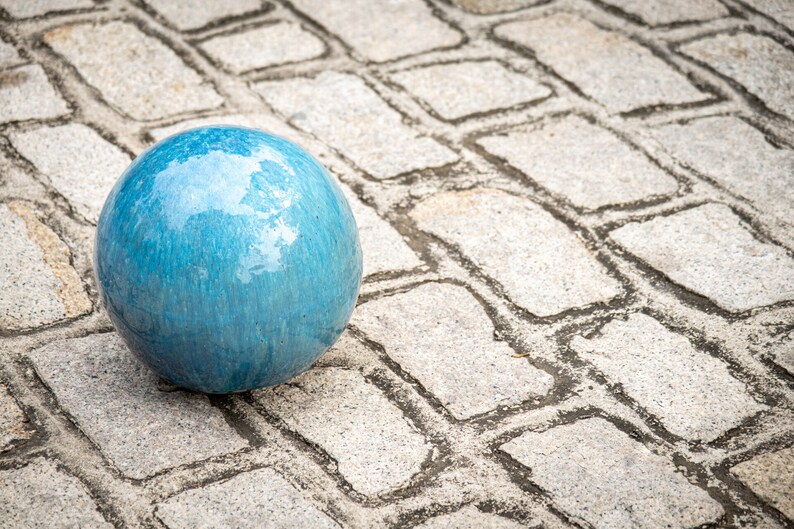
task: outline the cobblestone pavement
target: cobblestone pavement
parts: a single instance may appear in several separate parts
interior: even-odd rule
[[[284,0],[130,0],[0,0],[0,224],[0,526],[156,528],[239,527],[608,528],[791,527],[794,514],[794,6],[790,0]],[[193,125],[220,122],[260,127],[296,140],[323,161],[343,184],[360,225],[366,278],[350,328],[316,367],[290,384],[242,395],[208,397],[169,388],[130,357],[99,306],[91,269],[92,234],[105,195],[131,158],[159,138]]]

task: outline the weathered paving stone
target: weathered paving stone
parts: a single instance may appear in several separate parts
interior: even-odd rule
[[[433,15],[429,6],[421,0],[397,0],[386,2],[374,3],[368,0],[349,0],[343,3],[331,2],[324,0],[293,0],[293,5],[351,46],[363,59],[379,62],[387,61],[436,49],[454,46],[461,42],[462,37],[460,33]]]
[[[746,33],[740,33],[733,35],[721,34],[691,42],[681,47],[679,51],[705,64],[741,85],[749,92],[762,101],[770,110],[794,119],[794,54],[782,45],[768,37]]]
[[[744,4],[751,6],[754,9],[794,31],[794,10],[791,5],[790,0],[742,0]]]
[[[585,520],[595,527],[612,528],[655,529],[660,527],[677,528],[692,528],[717,521],[723,514],[723,508],[703,490],[692,484],[681,474],[677,472],[672,462],[652,452],[602,418],[592,418],[538,432],[527,432],[500,447],[515,460],[531,469],[531,480],[550,495],[554,504],[570,516]]]
[[[0,254],[0,316],[0,329],[7,331],[20,331],[54,323],[63,319],[81,315],[91,310],[91,302],[86,293],[82,281],[70,263],[71,251],[52,230],[41,222],[32,207],[21,200],[0,204],[0,230],[3,234],[3,250]]]
[[[228,424],[218,410],[210,405],[206,396],[182,391],[164,392],[158,390],[158,379],[149,369],[135,359],[115,332],[53,342],[30,353],[36,372],[53,392],[61,407],[74,419],[80,428],[116,466],[123,475],[136,479],[142,479],[169,468],[202,460],[244,448],[248,444]]]
[[[541,3],[544,0],[451,0],[454,4],[470,12],[478,14],[488,14],[501,13],[513,11]]]
[[[47,14],[47,13],[90,8],[94,6],[93,0],[0,0],[0,7],[6,11],[14,18],[27,18]]]
[[[727,206],[719,204],[706,204],[667,216],[662,216],[643,222],[632,222],[612,231],[610,236],[624,248],[684,287],[708,298],[723,309],[733,312],[740,312],[788,300],[794,299],[794,260],[780,247],[757,240],[742,224],[741,220]]]
[[[677,181],[652,163],[645,155],[626,144],[613,133],[578,116],[569,116],[559,121],[542,123],[527,130],[520,130],[482,138],[476,141],[489,152],[501,158],[550,191],[565,197],[578,207],[594,209],[601,207],[631,202],[676,192],[678,186]]]
[[[442,193],[429,197],[418,204],[411,214],[420,228],[458,247],[461,252],[485,273],[500,283],[512,301],[539,317],[550,316],[569,309],[607,301],[619,294],[621,289],[617,281],[609,276],[604,268],[578,238],[567,227],[538,205],[530,201],[496,190],[478,189],[469,191]]]
[[[29,64],[0,72],[0,123],[33,119],[46,119],[59,117],[68,113],[69,109],[65,102],[50,83],[42,67],[34,64]]]
[[[437,283],[427,283],[409,291],[368,302],[358,307],[352,322],[371,339],[381,344],[389,356],[433,394],[458,419],[466,419],[492,410],[503,405],[514,405],[531,398],[545,395],[553,386],[553,378],[543,371],[532,366],[524,359],[511,357],[515,352],[509,345],[494,339],[494,327],[480,303],[464,287]]]
[[[793,331],[772,349],[772,355],[774,362],[786,370],[792,375],[794,375],[794,331]]]
[[[692,441],[712,441],[753,415],[768,408],[749,395],[744,384],[732,376],[724,362],[696,349],[686,338],[669,330],[652,317],[635,312],[625,320],[616,319],[609,322],[591,339],[576,336],[570,345],[581,357],[596,366],[611,382],[620,384],[624,392],[660,419],[665,428],[674,434]]]
[[[729,12],[727,8],[717,0],[699,0],[695,2],[688,0],[666,0],[650,2],[642,0],[601,0],[605,3],[619,9],[624,12],[637,17],[647,24],[654,26],[685,22],[701,21],[728,16]]]
[[[143,1],[176,28],[182,31],[199,29],[213,22],[232,17],[243,15],[261,9],[263,0],[237,0],[233,2],[219,2],[211,0],[145,0]]]
[[[730,472],[746,485],[761,498],[773,506],[790,519],[794,520],[794,472],[794,448],[787,448],[778,451],[762,454],[731,468]]]
[[[794,189],[791,184],[794,171],[794,150],[786,147],[777,147],[768,142],[764,133],[737,117],[718,117],[696,119],[680,124],[670,124],[652,130],[653,135],[671,154],[686,165],[722,185],[731,191],[752,201],[765,213],[770,214],[785,222],[794,223]]]
[[[71,63],[88,83],[97,89],[108,103],[135,119],[150,120],[219,106],[224,101],[209,83],[202,80],[198,73],[186,65],[176,54],[161,41],[144,33],[131,23],[120,21],[113,21],[101,24],[88,23],[63,26],[44,34],[44,42]]]
[[[277,23],[212,38],[200,44],[200,48],[232,73],[242,73],[275,65],[302,61],[318,57],[325,52],[326,46],[319,38],[292,22],[279,22]]]
[[[243,529],[257,529],[261,528],[286,529],[297,527],[308,527],[322,529],[339,528],[338,524],[304,498],[291,484],[275,471],[268,467],[239,474],[228,480],[181,493],[157,505],[155,514],[170,529],[214,529],[224,527]]]
[[[513,71],[496,61],[489,60],[429,65],[393,73],[390,77],[424,102],[444,120],[456,120],[476,114],[505,109],[545,98],[551,95],[551,89],[521,74]]]
[[[415,527],[415,529],[519,529],[526,526],[504,517],[489,513],[484,513],[472,506],[466,506],[455,512],[434,517]]]
[[[28,420],[11,395],[5,386],[0,386],[0,454],[27,440],[32,436],[33,432],[27,425]]]
[[[571,14],[558,13],[540,19],[511,22],[498,26],[495,30],[497,36],[531,49],[540,61],[550,66],[561,76],[613,112],[625,112],[660,105],[674,105],[703,101],[710,97],[692,86],[685,77],[652,53],[649,49],[632,40],[617,33],[602,29],[588,21]]]
[[[431,449],[430,445],[398,408],[375,386],[366,380],[358,371],[330,367],[313,369],[285,384],[255,393],[255,397],[267,410],[281,418],[288,427],[322,448],[337,463],[339,472],[358,491],[367,495],[379,494],[404,485],[420,470]]]
[[[76,529],[80,528],[113,529],[112,525],[106,521],[98,511],[96,505],[83,484],[74,477],[58,469],[55,464],[45,459],[39,458],[21,468],[0,471],[0,527],[9,528],[48,529],[55,527]]]
[[[297,78],[292,80],[259,83],[255,87],[268,103],[289,118],[290,123],[307,132],[314,134],[349,158],[362,169],[378,180],[421,169],[443,166],[458,160],[457,154],[432,139],[418,134],[403,123],[400,115],[385,102],[360,78],[354,75],[334,72],[325,72],[314,78]]]
[[[1,39],[0,40],[0,67],[7,67],[19,64],[23,61],[12,44]]]
[[[68,200],[78,213],[92,223],[96,222],[107,195],[117,179],[131,162],[130,157],[117,147],[103,139],[96,131],[82,124],[68,124],[63,126],[45,127],[10,134],[9,139],[16,150],[33,164],[40,172],[48,177],[53,187]]]

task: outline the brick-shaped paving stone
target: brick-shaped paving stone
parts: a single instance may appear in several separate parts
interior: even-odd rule
[[[594,257],[579,238],[564,224],[534,202],[497,190],[477,189],[469,191],[442,193],[429,197],[418,204],[410,215],[420,228],[456,246],[462,254],[500,284],[513,302],[538,316],[550,316],[570,309],[608,301],[622,292],[619,284]]]
[[[33,432],[29,427],[27,418],[11,395],[6,387],[0,385],[0,454],[27,440],[32,436]]]
[[[704,352],[696,350],[687,338],[669,330],[653,318],[644,314],[634,313],[625,320],[615,319],[603,326],[590,340],[577,335],[571,343],[572,349],[602,372],[610,382],[621,385],[623,392],[661,420],[667,430],[686,439],[696,441],[712,441],[731,429],[740,425],[742,421],[767,408],[750,396],[744,384],[732,376],[724,362]]]
[[[24,62],[12,44],[1,39],[0,40],[0,67],[7,67],[19,64]]]
[[[100,24],[85,23],[59,27],[44,34],[44,42],[74,66],[87,83],[96,88],[107,102],[134,119],[150,120],[219,106],[223,101],[211,84],[203,80],[196,71],[186,65],[178,55],[158,39],[144,33],[130,22],[112,21]]]
[[[790,0],[742,0],[742,2],[779,23],[794,31],[794,12]]]
[[[54,342],[29,354],[39,376],[52,391],[61,407],[74,419],[80,428],[126,477],[142,479],[172,467],[195,462],[244,448],[248,445],[225,420],[222,414],[210,404],[206,396],[196,393],[159,391],[157,377],[134,357],[114,332]]]
[[[90,311],[92,306],[81,279],[70,263],[72,254],[64,242],[47,226],[39,220],[39,216],[30,204],[18,201],[0,204],[0,229],[3,234],[3,250],[0,254],[0,284],[4,286],[0,291],[0,331],[21,331],[57,322],[63,319],[78,316]]]
[[[293,0],[293,5],[352,47],[361,58],[377,62],[387,61],[436,49],[454,46],[461,42],[462,35],[446,23],[434,16],[430,7],[421,0],[399,0],[387,2],[374,3],[369,0],[348,0],[343,3],[331,2],[324,0]]]
[[[146,4],[176,28],[182,31],[199,29],[213,22],[250,13],[262,9],[263,0],[238,0],[231,2],[220,2],[212,0],[143,0]]]
[[[44,119],[55,118],[69,113],[69,109],[66,103],[52,85],[40,65],[29,64],[0,72],[0,123],[33,119]]]
[[[660,527],[675,528],[693,528],[715,522],[723,515],[723,508],[703,490],[688,481],[668,459],[654,453],[604,419],[590,418],[540,432],[529,431],[503,445],[501,449],[517,461],[531,469],[531,481],[550,495],[553,503],[566,514],[583,520],[595,527],[612,528],[655,529]]]
[[[85,486],[73,476],[57,468],[56,464],[43,458],[38,458],[23,467],[0,471],[0,527],[8,528],[49,529],[55,527],[72,528],[113,529],[112,525],[103,518]]]
[[[687,22],[703,21],[726,16],[730,14],[727,8],[717,0],[699,0],[695,3],[691,0],[659,0],[650,2],[643,0],[601,0],[606,4],[616,8],[630,15],[638,18],[645,23],[653,26]]]
[[[472,506],[466,506],[454,512],[437,516],[430,519],[415,527],[415,529],[518,529],[528,526],[501,516],[490,513],[485,513]]]
[[[569,116],[561,120],[541,123],[526,130],[517,130],[478,139],[477,143],[493,154],[503,159],[542,186],[555,193],[563,196],[579,207],[594,209],[601,207],[631,202],[676,192],[678,185],[677,181],[654,164],[642,153],[627,144],[613,133],[578,116]]]
[[[308,527],[322,529],[340,528],[336,522],[304,498],[286,479],[270,468],[262,468],[239,474],[227,480],[184,492],[156,505],[156,516],[170,529],[212,529],[223,527],[242,529],[257,529],[262,528],[285,529],[297,527]]]
[[[777,451],[765,453],[732,467],[730,472],[745,484],[756,494],[790,519],[794,521],[794,470],[794,448],[788,448]]]
[[[763,212],[772,215],[785,222],[794,223],[794,192],[791,177],[794,172],[794,150],[784,146],[775,146],[768,141],[764,133],[739,118],[718,116],[692,120],[684,123],[665,125],[651,131],[657,140],[679,161],[723,186],[730,191],[750,200]],[[748,158],[747,152],[758,153]]]
[[[455,120],[482,113],[504,109],[540,100],[551,95],[551,89],[527,76],[509,69],[497,61],[466,61],[454,63],[436,64],[397,72],[390,75],[391,79],[403,86],[444,120]]]
[[[618,33],[600,28],[592,23],[573,14],[558,13],[540,19],[509,22],[494,29],[497,36],[531,49],[539,60],[548,65],[563,78],[575,85],[584,93],[614,112],[625,112],[660,105],[673,105],[705,101],[709,96],[701,92],[690,83],[685,76],[657,57],[650,49]]]
[[[91,8],[95,5],[92,0],[0,0],[0,8],[4,9],[12,18],[28,18],[53,12],[57,12]]]
[[[494,327],[482,306],[465,288],[448,284],[428,283],[401,294],[397,294],[365,303],[357,308],[352,323],[361,330],[372,340],[381,344],[389,356],[428,390],[458,419],[466,419],[504,405],[514,405],[531,398],[545,395],[553,386],[553,378],[547,373],[530,365],[525,359],[511,357],[515,352],[509,345],[494,339]]]
[[[131,161],[129,156],[120,149],[103,138],[94,130],[82,124],[69,124],[60,126],[39,128],[10,134],[9,138],[15,149],[49,179],[50,183],[60,194],[64,196],[81,216],[93,223],[97,221],[105,200],[112,187]]]
[[[326,49],[325,45],[319,38],[292,22],[278,22],[278,23],[262,26],[212,38],[200,44],[200,48],[229,71],[235,73],[242,73],[271,66],[307,60],[322,55]]]
[[[413,424],[375,385],[365,379],[359,371],[341,368],[315,368],[285,384],[255,393],[256,400],[281,419],[287,426],[324,450],[336,463],[341,474],[357,491],[368,495],[382,493],[406,484],[421,468],[423,463],[429,456],[431,446]]]
[[[794,259],[781,247],[758,240],[746,229],[741,220],[727,206],[720,204],[707,204],[666,216],[662,216],[643,222],[632,222],[612,231],[610,236],[624,248],[664,274],[676,283],[705,297],[724,309],[733,312],[739,312],[788,300],[794,299]]]
[[[377,179],[383,179],[426,168],[442,166],[457,161],[457,154],[430,138],[419,134],[404,124],[400,115],[360,78],[354,75],[334,72],[325,72],[314,78],[300,78],[283,81],[257,83],[256,88],[268,103],[289,119],[290,123],[307,132],[314,134],[349,158],[359,167]]]
[[[770,110],[794,119],[794,52],[769,37],[747,33],[722,34],[698,40],[684,45],[679,49],[686,55],[703,63],[737,83],[764,103]]]

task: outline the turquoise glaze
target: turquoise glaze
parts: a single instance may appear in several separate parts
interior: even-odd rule
[[[356,226],[351,210],[338,185],[318,161],[294,143],[261,131],[231,126],[215,126],[190,130],[164,139],[140,155],[121,176],[106,201],[98,223],[95,251],[95,272],[100,295],[114,325],[132,352],[161,376],[179,386],[209,393],[235,392],[279,384],[304,371],[338,339],[349,319],[357,299],[362,273],[362,255]]]

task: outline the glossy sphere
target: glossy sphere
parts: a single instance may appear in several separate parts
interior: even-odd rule
[[[341,190],[324,168],[307,152],[287,140],[257,130],[235,127],[206,127],[186,131],[163,140],[140,155],[123,174],[108,197],[98,223],[95,251],[95,268],[100,294],[116,329],[134,353],[161,376],[179,386],[210,393],[225,393],[276,385],[304,371],[335,342],[347,324],[356,301],[362,274],[362,257],[355,220]]]

